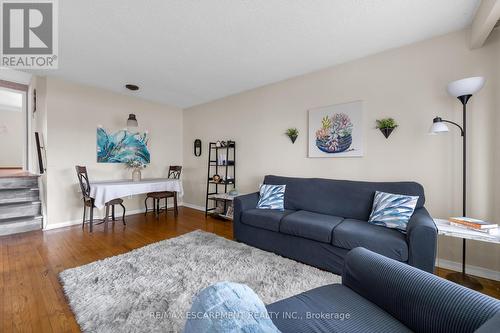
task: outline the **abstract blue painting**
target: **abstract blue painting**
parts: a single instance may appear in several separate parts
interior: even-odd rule
[[[148,145],[149,137],[147,132],[143,133],[133,133],[123,129],[113,133],[107,133],[104,128],[99,127],[97,130],[97,161],[100,163],[126,163],[132,160],[138,160],[143,163],[146,164],[150,163],[150,155]]]

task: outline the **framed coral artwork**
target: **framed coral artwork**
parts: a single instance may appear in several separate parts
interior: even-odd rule
[[[352,102],[313,109],[309,110],[309,133],[308,148],[309,157],[358,157],[363,156],[363,101]]]

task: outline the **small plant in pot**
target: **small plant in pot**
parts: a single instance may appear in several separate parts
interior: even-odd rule
[[[382,118],[384,119],[376,120],[377,125],[376,128],[378,128],[383,134],[386,138],[388,138],[396,127],[398,127],[398,125],[394,119],[392,118]]]
[[[295,142],[297,138],[299,133],[297,128],[290,128],[286,130],[285,134],[289,137],[292,142],[292,143],[296,143]]]

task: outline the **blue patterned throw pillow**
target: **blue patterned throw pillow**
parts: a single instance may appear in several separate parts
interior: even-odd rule
[[[402,195],[376,191],[371,214],[368,222],[377,225],[384,226],[384,227],[397,229],[401,231],[406,231],[408,222],[412,215],[416,206],[419,196],[414,196]]]
[[[271,209],[284,210],[284,197],[286,185],[269,185],[265,184],[260,186],[260,197],[257,206],[258,209]]]

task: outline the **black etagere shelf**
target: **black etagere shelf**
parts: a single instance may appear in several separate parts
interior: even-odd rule
[[[236,188],[236,143],[233,141],[225,142],[209,142],[207,181],[206,204],[205,216],[209,215],[223,219],[232,220],[232,198],[227,195],[228,191]],[[220,159],[220,153],[223,153],[224,158]],[[216,174],[219,178],[213,179]]]

